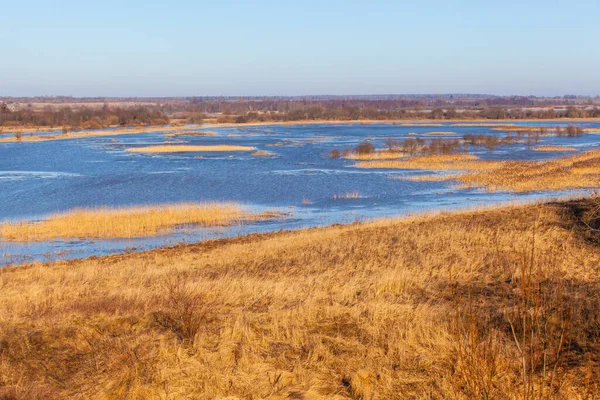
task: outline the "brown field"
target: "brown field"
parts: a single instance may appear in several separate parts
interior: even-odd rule
[[[433,170],[465,170],[469,172],[446,176],[439,176],[437,180],[457,180],[461,182],[463,187],[483,187],[490,191],[503,190],[522,192],[541,190],[558,190],[594,188],[600,186],[600,150],[591,150],[585,152],[548,161],[483,161],[474,156],[467,154],[456,154],[436,156],[419,156],[397,161],[363,161],[356,164],[357,168],[391,168]],[[420,176],[414,180],[422,180]]]
[[[181,225],[224,226],[243,223],[249,221],[273,218],[278,214],[272,213],[249,214],[240,205],[233,203],[181,203],[151,206],[115,208],[78,209],[63,213],[55,214],[40,222],[23,221],[0,224],[0,239],[8,241],[19,241],[24,242],[49,240],[63,238],[126,238],[152,236],[166,233]]]
[[[577,147],[567,146],[554,146],[549,145],[545,146],[539,146],[532,149],[536,151],[549,152],[566,152],[577,151]]]
[[[591,199],[542,205],[524,206],[243,237],[146,252],[0,269],[0,398],[7,399],[372,399],[592,399],[600,396],[600,254],[597,219],[591,213],[600,206]]]
[[[192,152],[222,152],[245,151],[253,151],[257,148],[248,146],[224,145],[158,145],[152,146],[131,148],[127,149],[127,152],[143,153],[169,153]]]

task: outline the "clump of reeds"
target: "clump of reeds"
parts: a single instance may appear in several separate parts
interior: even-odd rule
[[[218,135],[218,133],[213,131],[184,131],[180,132],[170,133],[163,135],[167,137],[190,136],[214,136]]]
[[[271,152],[263,151],[256,151],[251,154],[251,155],[257,157],[274,157],[278,155],[276,154]]]
[[[567,146],[557,146],[547,145],[545,146],[539,146],[534,148],[533,150],[537,151],[546,152],[566,152],[577,151],[577,147]]]
[[[424,156],[417,156],[402,160],[376,161],[363,161],[356,164],[357,168],[388,168],[434,170],[465,170],[469,172],[457,174],[452,178],[462,182],[464,187],[483,187],[491,191],[506,190],[521,192],[540,190],[555,190],[593,188],[600,185],[600,150],[591,150],[584,153],[548,161],[500,161],[480,160],[471,154],[459,154]]]
[[[175,204],[113,208],[78,209],[67,212],[55,214],[39,222],[24,221],[12,222],[6,222],[0,225],[0,238],[9,241],[39,241],[63,238],[127,238],[160,235],[168,232],[181,225],[222,226],[237,224],[247,221],[265,219],[275,217],[276,213],[263,213],[255,214],[246,212],[238,203],[180,203]]]

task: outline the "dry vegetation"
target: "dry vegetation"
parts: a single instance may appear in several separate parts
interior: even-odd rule
[[[151,146],[131,148],[127,149],[127,152],[144,153],[169,153],[192,152],[222,152],[245,151],[253,151],[257,148],[249,146],[225,145],[154,145],[156,146]]]
[[[135,134],[160,131],[158,132],[163,132],[182,129],[181,127],[175,126],[155,126],[151,127],[136,127],[112,129],[105,129],[75,132],[66,132],[62,133],[58,131],[54,134],[35,135],[28,129],[29,134],[19,131],[15,131],[15,136],[0,138],[0,143],[5,142],[38,142],[52,140],[58,140],[73,139],[97,137],[118,135]]]
[[[256,151],[251,154],[251,155],[257,157],[274,157],[278,155],[275,153],[270,152],[266,151]]]
[[[359,162],[355,165],[360,168],[389,168],[435,170],[459,170],[468,172],[454,175],[438,176],[433,179],[428,179],[424,177],[415,177],[415,180],[458,180],[465,187],[483,187],[490,191],[507,190],[518,192],[594,188],[600,186],[600,150],[591,150],[579,154],[548,161],[493,161],[479,160],[475,156],[467,154],[459,154],[424,156],[417,156],[405,160],[391,161],[367,161]]]
[[[180,132],[170,133],[163,135],[167,137],[190,136],[217,136],[218,134],[217,132],[213,131],[182,131]]]
[[[180,203],[152,206],[112,208],[78,209],[49,216],[47,219],[37,222],[26,221],[6,222],[0,225],[0,238],[7,241],[41,241],[62,238],[128,238],[159,235],[170,231],[181,225],[222,226],[242,223],[248,221],[272,218],[278,215],[271,212],[255,214],[249,213],[237,203]]]
[[[534,148],[533,150],[537,151],[548,152],[566,152],[577,151],[577,147],[567,146],[558,146],[546,145],[544,146],[539,146]]]
[[[588,214],[598,205],[589,200],[534,206],[518,207],[245,237],[142,253],[2,269],[0,279],[0,399],[257,399],[261,398],[300,399],[538,399],[591,399],[600,396],[600,300],[598,218]]]
[[[456,132],[449,132],[437,131],[433,131],[435,132],[430,132],[423,134],[426,136],[441,136],[456,135]]]

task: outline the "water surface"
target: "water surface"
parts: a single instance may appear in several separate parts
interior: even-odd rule
[[[152,248],[219,237],[358,221],[426,211],[445,210],[564,195],[565,193],[534,192],[521,194],[502,192],[489,193],[479,189],[457,189],[455,182],[418,182],[405,180],[401,177],[433,173],[429,171],[389,169],[356,169],[352,160],[328,158],[329,150],[356,145],[366,139],[383,149],[388,137],[399,140],[416,135],[431,139],[426,133],[444,131],[457,133],[446,138],[461,138],[465,133],[505,136],[506,132],[493,130],[489,127],[462,127],[445,124],[441,127],[418,127],[383,124],[324,124],[253,126],[208,129],[219,133],[214,136],[189,135],[172,138],[159,131],[138,134],[49,141],[0,144],[0,220],[41,219],[52,213],[82,207],[143,205],[173,202],[236,201],[256,210],[280,210],[292,213],[286,219],[226,228],[181,229],[161,237],[120,240],[59,240],[36,243],[0,242],[0,266],[31,261],[73,258]],[[197,145],[226,144],[250,146],[277,154],[273,157],[257,157],[248,152],[156,154],[128,153],[126,148],[162,144],[166,142]],[[470,149],[482,159],[544,160],[571,153],[539,152],[523,143],[489,149]],[[537,145],[572,145],[582,151],[600,146],[600,135],[592,133],[576,138],[542,137]],[[358,192],[358,198],[343,199],[335,195]],[[600,123],[583,123],[583,127],[600,128]],[[542,125],[539,121],[519,125]],[[567,124],[551,122],[552,126]]]

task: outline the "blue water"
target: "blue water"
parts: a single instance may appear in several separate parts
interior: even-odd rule
[[[420,136],[433,131],[457,132],[446,138],[460,138],[466,133],[505,136],[506,132],[494,131],[489,127],[459,127],[446,124],[441,127],[421,127],[386,124],[306,124],[308,125],[206,128],[219,134],[215,136],[192,136],[166,137],[162,131],[138,134],[38,142],[0,143],[0,220],[42,219],[49,214],[78,207],[119,206],[189,201],[237,201],[252,209],[275,209],[291,213],[286,219],[228,228],[183,229],[161,237],[126,240],[62,240],[28,244],[0,242],[0,266],[30,261],[72,258],[151,248],[218,237],[347,222],[426,211],[447,210],[519,200],[531,200],[565,194],[542,192],[515,194],[503,192],[490,193],[477,189],[456,189],[454,182],[417,182],[399,179],[404,176],[429,174],[433,171],[356,169],[352,160],[330,159],[327,153],[334,148],[342,149],[367,139],[382,149],[388,136],[401,141],[413,132]],[[276,157],[253,157],[250,152],[163,154],[127,153],[126,148],[161,144],[167,142],[196,145],[225,144],[253,146],[260,150],[276,153]],[[523,143],[488,150],[479,148],[470,151],[483,159],[543,160],[558,157],[567,153],[537,152]],[[576,138],[542,137],[537,145],[569,145],[584,150],[600,147],[600,135],[592,133]],[[360,199],[335,199],[333,195],[359,191]],[[582,127],[600,128],[600,123],[585,123]],[[540,125],[539,121],[521,124]]]

